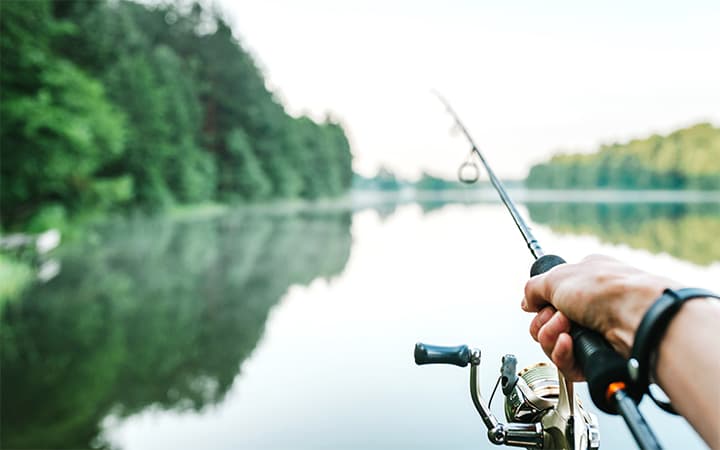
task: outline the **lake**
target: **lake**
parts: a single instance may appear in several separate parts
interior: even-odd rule
[[[61,272],[49,282],[31,286],[22,297],[7,303],[2,312],[2,448],[226,449],[492,449],[467,390],[469,370],[452,366],[415,366],[411,352],[416,341],[447,345],[468,344],[483,350],[481,369],[485,396],[492,390],[504,353],[515,353],[521,367],[546,359],[527,331],[531,317],[519,308],[532,259],[504,206],[487,197],[423,198],[423,202],[362,199],[349,204],[307,208],[249,208],[215,216],[174,219],[132,218],[95,227],[80,240],[62,246],[54,255]],[[720,197],[680,200],[557,198],[522,198],[522,207],[544,249],[574,262],[591,253],[603,253],[699,287],[720,291]],[[683,419],[665,414],[646,400],[641,408],[666,448],[700,449],[706,447]],[[583,383],[578,391],[600,419],[601,449],[634,448],[634,442],[621,419],[600,413],[592,406]],[[503,420],[501,395],[493,404],[494,413]]]

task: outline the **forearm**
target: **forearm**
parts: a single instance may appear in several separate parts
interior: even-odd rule
[[[709,299],[694,299],[686,302],[671,322],[660,345],[656,369],[659,384],[670,398],[676,410],[688,420],[711,448],[720,448],[720,420],[716,414],[720,405],[720,381],[716,378],[720,371],[720,344],[717,339],[720,322],[720,302]]]

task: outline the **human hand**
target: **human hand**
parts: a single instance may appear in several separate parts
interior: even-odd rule
[[[537,313],[530,325],[530,334],[541,346],[547,355],[570,380],[579,381],[584,379],[582,372],[574,360],[572,339],[570,333],[570,320],[598,332],[624,357],[628,357],[633,343],[635,332],[644,314],[665,288],[683,287],[668,279],[647,273],[605,256],[593,255],[576,264],[563,264],[555,267],[543,274],[535,276],[527,282],[522,307],[525,311]]]

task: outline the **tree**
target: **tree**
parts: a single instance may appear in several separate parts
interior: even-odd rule
[[[31,2],[2,2],[0,17],[2,32],[2,59],[0,69],[0,100],[2,156],[0,199],[4,224],[11,226],[41,214],[42,207],[55,207],[67,212],[99,204],[98,194],[112,192],[116,195],[115,201],[126,201],[132,193],[131,184],[122,176],[100,176],[99,172],[105,163],[123,155],[125,137],[122,115],[109,103],[102,86],[72,63],[54,54],[50,47],[51,40],[66,31],[64,24],[53,19],[48,1]],[[116,189],[107,189],[110,184]]]
[[[236,128],[230,133],[226,146],[231,157],[232,166],[227,167],[222,172],[220,183],[220,191],[224,194],[226,199],[233,199],[237,196],[247,200],[266,198],[272,192],[272,187],[253,151],[247,135],[242,129]]]

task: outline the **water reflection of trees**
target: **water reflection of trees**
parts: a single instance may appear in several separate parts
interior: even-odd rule
[[[705,265],[720,260],[720,242],[717,238],[717,234],[720,229],[720,203],[702,204],[658,204],[576,203],[531,203],[527,205],[532,220],[538,223],[549,225],[554,231],[570,233],[596,235],[603,241],[615,244],[623,244],[657,253],[665,252],[679,258]]]
[[[77,448],[105,445],[98,440],[101,420],[111,412],[125,417],[150,405],[168,409],[198,409],[221,400],[228,391],[244,359],[252,352],[262,333],[268,312],[291,284],[305,284],[318,277],[329,277],[342,271],[350,252],[350,213],[329,213],[322,215],[238,215],[215,220],[178,223],[138,221],[102,228],[85,243],[64,249],[61,274],[49,283],[31,288],[21,300],[8,303],[2,315],[2,448]]]

